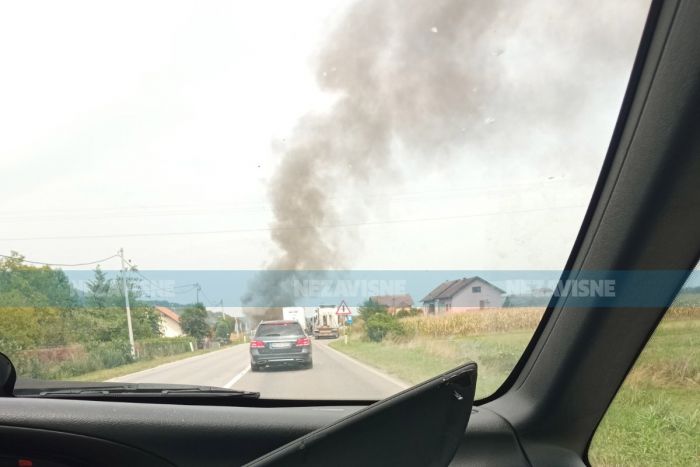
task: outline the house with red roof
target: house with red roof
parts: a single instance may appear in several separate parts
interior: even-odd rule
[[[402,295],[394,295],[372,296],[369,299],[375,304],[386,307],[389,314],[394,315],[399,311],[411,310],[414,304],[412,297],[406,293]]]
[[[180,325],[180,319],[179,315],[169,308],[161,306],[155,306],[156,311],[160,314],[161,332],[164,337],[176,337],[184,335],[184,333]]]

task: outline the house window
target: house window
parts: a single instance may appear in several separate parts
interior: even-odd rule
[[[481,291],[481,287],[479,286],[474,286],[476,287],[472,287],[472,292],[475,293],[480,293]]]

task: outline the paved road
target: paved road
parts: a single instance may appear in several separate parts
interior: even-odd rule
[[[329,347],[327,340],[313,340],[313,351],[314,367],[310,369],[268,370],[254,373],[250,371],[248,345],[241,345],[170,363],[151,369],[116,378],[110,381],[189,384],[217,386],[245,390],[260,391],[261,397],[270,398],[301,399],[381,399],[408,387],[404,384]]]

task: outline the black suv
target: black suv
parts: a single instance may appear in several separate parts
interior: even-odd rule
[[[251,366],[251,371],[257,371],[267,366],[278,366],[301,365],[307,368],[312,368],[313,364],[312,357],[311,341],[297,321],[263,321],[258,326],[254,337],[250,344]]]

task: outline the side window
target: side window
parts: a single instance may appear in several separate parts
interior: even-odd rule
[[[700,465],[700,273],[696,269],[669,309],[620,389],[593,438],[589,451],[589,459],[592,466],[687,465]]]
[[[479,286],[476,286],[472,287],[472,292],[475,293],[480,293],[481,291],[481,287]]]

